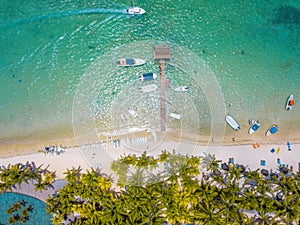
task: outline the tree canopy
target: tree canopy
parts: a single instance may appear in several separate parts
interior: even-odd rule
[[[52,220],[55,225],[67,220],[69,224],[165,224],[257,224],[298,224],[300,217],[300,172],[284,171],[279,168],[277,173],[268,173],[258,170],[252,171],[244,165],[222,162],[213,155],[208,154],[203,157],[177,154],[174,150],[173,152],[162,151],[158,157],[148,156],[145,151],[142,155],[124,155],[110,165],[115,176],[103,174],[99,168],[82,171],[81,167],[68,169],[64,174],[67,184],[46,200],[48,213],[52,214]],[[11,190],[13,186],[32,179],[37,180],[36,189],[42,189],[50,187],[55,177],[55,173],[29,163],[27,165],[19,164],[0,168],[0,185],[2,191]]]

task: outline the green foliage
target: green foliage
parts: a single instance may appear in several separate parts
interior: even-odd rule
[[[32,163],[27,162],[26,164],[19,163],[14,165],[9,164],[6,168],[5,166],[0,167],[0,192],[11,191],[15,188],[23,183],[29,183],[29,181],[35,182],[35,190],[45,190],[52,187],[52,184],[55,178],[55,172],[50,172],[47,168],[42,168],[42,165],[36,168],[35,162],[30,162]]]
[[[294,222],[299,220],[299,173],[293,177],[286,177],[282,173],[280,179],[265,179],[256,171],[245,171],[245,167],[237,166],[236,164],[228,165],[228,170],[221,170],[219,165],[220,161],[216,159],[214,155],[206,155],[201,164],[200,158],[192,156],[185,156],[164,151],[157,159],[147,156],[145,152],[140,156],[133,155],[123,156],[112,164],[111,168],[118,176],[118,184],[122,191],[118,192],[110,188],[111,183],[107,181],[107,185],[103,185],[104,179],[97,183],[98,177],[89,171],[85,174],[81,174],[79,170],[69,170],[66,174],[67,180],[74,183],[68,188],[77,190],[75,194],[80,196],[81,203],[75,202],[71,208],[65,207],[65,212],[60,207],[64,205],[72,205],[70,190],[65,193],[63,191],[57,196],[49,199],[49,208],[61,213],[54,219],[61,222],[64,215],[76,212],[80,214],[80,218],[75,224],[88,224],[92,223],[105,224],[161,224],[166,221],[170,224],[192,223],[199,224],[275,224],[279,222]],[[79,187],[85,183],[90,183],[100,188],[99,195],[88,195],[87,184],[84,185],[85,189]],[[274,193],[280,193],[285,196],[279,200],[275,198]],[[255,210],[251,217],[245,214],[245,210]],[[83,190],[84,191],[78,194],[78,190]],[[98,189],[94,186],[93,190]]]
[[[47,212],[53,215],[53,224],[60,224],[71,215],[76,218],[71,224],[160,224],[164,222],[171,224],[191,223],[196,224],[260,224],[299,223],[300,207],[300,172],[285,174],[281,173],[267,177],[260,174],[258,170],[254,171],[246,170],[242,165],[232,164],[226,165],[226,169],[220,165],[221,161],[214,156],[209,154],[202,158],[163,151],[157,158],[145,154],[123,156],[111,164],[111,168],[117,176],[118,191],[112,188],[112,179],[98,169],[93,169],[82,172],[81,167],[69,169],[64,173],[67,184],[54,195],[47,198]],[[55,178],[55,174],[32,165],[30,169],[20,166],[10,165],[6,168],[0,168],[0,187],[4,190],[8,190],[14,186],[35,178],[37,182],[36,188],[41,189],[50,187]],[[29,211],[21,212],[19,217],[10,218],[11,223],[28,217]],[[16,204],[15,206],[7,210],[8,213],[14,214],[20,205]]]

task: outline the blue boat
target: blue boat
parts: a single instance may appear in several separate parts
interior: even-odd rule
[[[120,66],[126,67],[127,66],[137,66],[145,64],[146,62],[145,60],[134,58],[121,58],[117,60],[117,65]]]
[[[149,72],[151,73],[146,73],[142,75],[140,75],[139,79],[142,81],[149,81],[153,80],[157,78],[157,75],[155,73]]]
[[[258,130],[260,127],[259,121],[250,120],[251,127],[250,128],[248,133],[251,134]]]
[[[278,127],[275,123],[273,126],[268,129],[265,135],[268,136],[272,134],[273,134],[277,133],[278,129]]]

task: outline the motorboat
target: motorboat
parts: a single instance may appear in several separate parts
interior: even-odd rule
[[[267,131],[265,135],[268,136],[272,134],[273,134],[277,133],[278,129],[278,126],[275,124],[273,124],[272,127],[270,127]]]
[[[228,125],[229,125],[236,131],[241,128],[240,127],[239,125],[233,117],[229,115],[228,114],[225,118],[226,121]]]
[[[144,93],[156,91],[155,90],[159,87],[155,84],[149,84],[151,85],[147,85],[140,88],[140,91]]]
[[[290,95],[287,100],[286,103],[286,110],[291,110],[295,103],[294,100],[293,95]]]
[[[249,122],[251,126],[250,125],[249,132],[247,133],[251,134],[258,130],[260,128],[260,124],[259,121],[250,120]]]
[[[180,120],[181,118],[182,117],[178,114],[174,113],[170,113],[170,117],[172,117],[172,118]]]
[[[127,14],[134,15],[141,15],[145,13],[146,11],[143,9],[139,7],[129,7],[127,10]]]
[[[128,112],[132,117],[136,118],[138,116],[136,112],[132,109],[128,108]]]
[[[117,65],[120,66],[125,66],[123,67],[130,66],[137,66],[145,64],[146,62],[145,60],[136,58],[121,58],[117,60]]]
[[[150,72],[151,73],[146,73],[142,75],[140,75],[139,79],[142,81],[148,81],[153,80],[157,78],[157,74]]]
[[[187,92],[189,88],[187,87],[189,86],[181,86],[174,88],[174,91],[183,92]]]

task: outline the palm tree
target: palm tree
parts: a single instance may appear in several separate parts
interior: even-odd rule
[[[276,193],[275,200],[275,204],[276,208],[275,211],[276,217],[288,224],[292,222],[299,222],[300,216],[300,191],[299,187],[296,182],[297,180],[296,176],[286,176],[282,173],[280,178],[274,177],[274,192]],[[277,198],[280,193],[282,196],[281,198]]]
[[[198,192],[197,191],[198,202],[193,213],[194,218],[194,222],[202,224],[225,224],[225,221],[223,217],[222,219],[222,211],[220,210],[217,198],[219,196],[219,192],[218,187],[205,184],[204,184]]]
[[[204,153],[205,156],[202,159],[202,165],[208,170],[206,171],[210,171],[214,172],[217,171],[219,167],[219,162],[220,164],[221,160],[217,160],[214,154],[212,155],[209,153],[210,154]]]
[[[253,222],[261,224],[271,224],[275,222],[275,218],[268,213],[275,211],[274,210],[274,201],[272,197],[272,192],[273,192],[271,184],[271,180],[263,178],[259,175],[258,170],[250,172],[247,173],[247,177],[244,184],[245,191],[243,193],[243,209],[252,210],[256,210],[253,218]],[[249,186],[249,182],[253,183]]]
[[[279,220],[288,224],[299,220],[299,204],[300,200],[299,181],[300,173],[290,177],[282,175],[278,180],[260,176],[258,170],[246,172],[235,164],[229,165],[227,171],[219,170],[219,162],[214,155],[207,155],[203,160],[206,171],[200,171],[200,159],[196,157],[185,156],[174,153],[163,152],[157,159],[148,156],[144,153],[140,156],[124,156],[111,165],[123,179],[121,187],[126,189],[119,193],[112,189],[112,182],[110,177],[104,174],[98,169],[87,170],[86,173],[81,173],[81,168],[68,170],[65,174],[68,182],[66,186],[58,191],[58,193],[47,200],[47,211],[54,214],[53,223],[58,225],[66,216],[75,212],[81,215],[75,224],[161,224],[166,221],[173,224],[189,223],[204,224],[276,224]],[[165,163],[167,173],[163,176],[152,174],[150,167],[154,167],[159,163]],[[254,210],[254,216],[248,218],[244,210]],[[44,175],[44,183],[50,183],[52,175],[48,178]],[[200,172],[204,177],[208,176],[210,178],[200,180]],[[276,193],[281,193],[281,198],[276,199]],[[0,175],[1,181],[8,177]],[[131,176],[128,171],[132,171]]]

